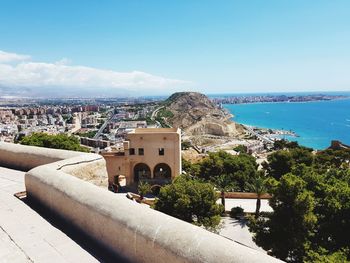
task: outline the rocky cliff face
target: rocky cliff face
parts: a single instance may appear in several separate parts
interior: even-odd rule
[[[181,92],[172,94],[166,101],[166,110],[172,112],[173,116],[168,118],[167,121],[174,127],[180,127],[189,135],[199,135],[208,134],[220,136],[233,136],[237,134],[236,125],[229,119],[233,116],[226,111],[219,108],[210,101],[208,97],[200,93],[194,92]]]

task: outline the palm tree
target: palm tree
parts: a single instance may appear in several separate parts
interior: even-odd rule
[[[261,196],[267,192],[266,184],[265,183],[265,179],[262,174],[261,172],[260,174],[259,174],[253,178],[252,179],[251,183],[248,183],[248,187],[250,190],[251,191],[257,194],[257,199],[256,206],[255,217],[258,218],[260,212],[261,204]]]
[[[224,174],[222,174],[214,179],[214,184],[216,188],[220,191],[221,197],[221,202],[224,208],[225,208],[225,192],[232,189],[234,186],[234,185],[231,179],[228,175]]]
[[[143,200],[145,195],[149,193],[150,193],[151,189],[151,187],[149,183],[141,181],[138,186],[138,192],[140,196],[140,201],[142,201]]]

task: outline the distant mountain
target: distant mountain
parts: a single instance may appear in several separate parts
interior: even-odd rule
[[[234,136],[238,134],[236,124],[229,119],[233,116],[225,110],[221,109],[212,102],[208,97],[203,94],[195,92],[178,92],[171,95],[165,102],[165,111],[169,111],[173,114],[168,114],[167,121],[174,127],[180,127],[189,135],[199,135],[208,134],[220,136]]]
[[[135,90],[126,88],[94,88],[67,87],[25,87],[8,87],[0,86],[0,96],[14,96],[19,97],[42,98],[67,98],[71,97],[84,98],[90,98],[113,97],[124,97],[135,96],[136,93],[137,96],[148,95],[164,95],[165,92],[161,93],[151,89],[150,90],[144,89],[140,90],[136,89]]]

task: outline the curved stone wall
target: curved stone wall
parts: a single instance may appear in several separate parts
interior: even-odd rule
[[[42,148],[38,147],[30,146],[26,146],[15,144],[0,142],[0,165],[6,167],[18,170],[27,171],[35,167],[49,163],[55,162],[61,160],[68,159],[83,154],[77,152],[62,150]]]
[[[69,174],[73,166],[83,167],[94,162],[104,162],[103,158],[98,155],[46,149],[10,144],[0,143],[0,166],[31,168],[26,174],[25,182],[28,197],[34,199],[53,211],[100,243],[131,262],[271,262],[279,262],[278,260],[263,253],[241,245],[227,239],[185,222],[133,202],[87,182],[81,180]],[[36,164],[41,165],[34,168]]]

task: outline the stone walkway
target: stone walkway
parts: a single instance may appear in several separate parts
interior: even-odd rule
[[[14,196],[14,194],[25,190],[24,181],[24,172],[12,170],[0,167],[0,262],[8,263],[25,262],[48,262],[52,263],[57,262],[98,262],[98,260],[81,247],[73,240],[64,233],[52,225],[26,204]]]
[[[221,221],[222,227],[220,230],[219,234],[222,236],[226,237],[239,243],[254,249],[262,251],[266,253],[261,247],[257,246],[253,240],[253,235],[249,231],[248,227],[245,220],[238,220],[233,218],[227,217],[223,217]]]
[[[266,252],[261,248],[256,245],[253,240],[253,234],[249,232],[248,227],[245,220],[239,220],[228,217],[223,217],[221,221],[222,227],[219,234],[254,249]],[[242,207],[244,210],[244,212],[254,213],[256,208],[256,199],[233,199],[225,198],[225,210],[230,211],[234,207]],[[268,200],[263,199],[261,202],[261,207],[260,211],[269,212],[273,211],[269,205]],[[216,202],[221,204],[221,198]]]

